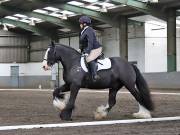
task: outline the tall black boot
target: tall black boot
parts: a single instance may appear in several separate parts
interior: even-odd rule
[[[97,69],[96,62],[94,61],[92,61],[88,63],[89,70],[93,80],[95,81],[99,79],[100,78],[97,74]]]

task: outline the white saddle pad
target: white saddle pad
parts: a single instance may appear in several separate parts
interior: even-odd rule
[[[106,59],[99,60],[97,61],[98,65],[98,70],[97,71],[105,69],[110,69],[111,67],[111,62],[109,58],[104,58]],[[86,72],[88,72],[88,70],[85,64],[84,58],[82,55],[81,60],[81,65],[82,69]]]

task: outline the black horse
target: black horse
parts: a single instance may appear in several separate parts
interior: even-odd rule
[[[63,66],[63,77],[65,84],[60,87],[55,89],[53,93],[54,100],[56,105],[61,102],[57,101],[61,98],[63,98],[62,95],[63,92],[70,91],[70,96],[68,100],[64,105],[63,109],[62,109],[60,114],[60,118],[64,120],[71,120],[72,111],[74,107],[76,98],[80,88],[98,89],[102,89],[109,88],[109,95],[108,104],[104,107],[100,106],[97,110],[97,118],[103,110],[105,115],[100,118],[105,117],[107,114],[116,103],[116,95],[119,89],[121,89],[124,85],[128,90],[132,94],[139,104],[139,112],[134,114],[134,116],[139,117],[150,118],[151,116],[150,111],[154,110],[153,109],[153,105],[148,87],[147,83],[136,66],[119,57],[112,57],[110,58],[112,65],[110,69],[98,71],[98,75],[100,76],[100,79],[96,81],[93,81],[89,73],[87,73],[82,69],[80,64],[81,54],[73,48],[59,44],[51,43],[49,47],[46,52],[43,63],[44,70],[48,70],[51,66],[60,61]]]

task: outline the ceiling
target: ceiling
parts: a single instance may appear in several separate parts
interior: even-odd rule
[[[107,27],[118,27],[118,20],[121,16],[125,16],[129,18],[129,23],[145,22],[148,20],[154,20],[162,21],[166,16],[166,11],[171,8],[177,11],[177,17],[179,14],[180,10],[180,0],[161,0],[157,3],[153,3],[152,0],[146,1],[148,0],[127,0],[126,2],[123,0],[63,0],[0,0],[0,20],[1,28],[5,30],[13,31],[13,32],[30,34],[50,36],[54,33],[61,35],[65,35],[70,33],[74,33],[79,31],[78,18],[82,15],[87,15],[92,18],[95,29],[100,30]],[[156,17],[153,17],[146,14],[151,14]],[[178,16],[177,19],[180,19]]]

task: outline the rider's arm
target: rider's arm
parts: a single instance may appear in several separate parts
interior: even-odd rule
[[[81,38],[81,34],[79,34],[79,47],[78,51],[82,53],[83,49],[83,46]]]
[[[94,34],[92,30],[87,30],[86,33],[86,35],[88,43],[87,47],[85,49],[85,53],[90,54],[90,52],[93,48],[93,41],[94,35],[92,34]]]

